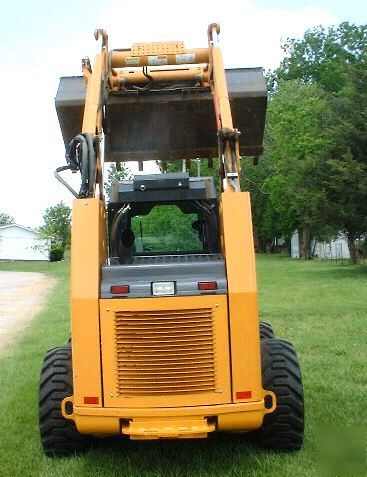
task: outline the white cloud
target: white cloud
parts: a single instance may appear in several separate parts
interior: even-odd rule
[[[71,196],[53,177],[54,168],[64,163],[64,149],[54,107],[54,102],[59,76],[80,75],[80,61],[87,53],[92,57],[97,48],[89,25],[81,24],[78,31],[66,25],[63,37],[50,43],[38,39],[37,48],[24,33],[25,48],[17,51],[5,44],[0,44],[1,63],[0,68],[0,98],[3,113],[0,117],[2,140],[1,151],[2,163],[0,195],[0,211],[5,211],[15,216],[17,223],[34,226],[40,224],[43,209],[61,200],[71,203]],[[187,47],[206,47],[206,28],[209,22],[219,21],[221,25],[221,44],[226,67],[254,66],[276,67],[283,56],[279,44],[282,38],[301,36],[306,28],[319,24],[331,24],[337,20],[328,12],[314,5],[299,10],[259,9],[252,0],[234,0],[224,5],[222,1],[187,1],[170,9],[164,5],[141,0],[138,10],[136,3],[118,2],[106,9],[101,17],[96,20],[96,26],[106,28],[110,38],[110,48],[127,47],[134,42],[174,40],[184,40]]]

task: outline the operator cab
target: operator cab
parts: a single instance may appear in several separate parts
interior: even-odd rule
[[[108,298],[117,296],[126,297],[143,297],[154,296],[156,279],[161,283],[169,283],[170,287],[161,289],[166,292],[159,295],[186,295],[214,293],[225,293],[227,289],[224,261],[220,252],[218,205],[213,177],[189,177],[188,173],[164,173],[166,174],[139,175],[130,180],[116,181],[111,186],[108,210],[109,244],[110,254],[109,264],[102,268],[102,282],[101,297]]]

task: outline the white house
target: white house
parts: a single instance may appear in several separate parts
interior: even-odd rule
[[[39,233],[29,228],[16,224],[0,225],[0,260],[7,260],[44,261],[49,259],[48,241],[40,238]]]
[[[312,239],[311,246],[311,250],[314,257],[321,259],[349,259],[350,257],[347,240],[343,235],[339,235],[336,239],[329,242],[318,242]],[[299,235],[296,230],[291,237],[291,258],[300,258]]]

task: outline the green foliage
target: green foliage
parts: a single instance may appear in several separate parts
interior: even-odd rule
[[[62,202],[60,202],[54,206],[47,208],[43,216],[44,224],[38,229],[42,238],[48,239],[51,245],[51,251],[54,247],[56,249],[62,248],[62,255],[66,248],[70,243],[71,217],[71,209]]]
[[[324,222],[320,220],[320,212],[325,205],[321,184],[322,176],[325,171],[322,163],[322,159],[329,147],[328,129],[332,119],[328,97],[317,85],[307,85],[296,80],[281,83],[278,93],[270,103],[268,113],[267,133],[272,144],[268,152],[268,159],[276,171],[272,176],[265,181],[264,188],[269,194],[274,209],[278,215],[278,223],[284,235],[288,236],[296,229],[311,229],[314,236],[319,238],[329,232]]]
[[[64,248],[61,242],[57,241],[58,242],[53,242],[50,247],[49,254],[49,258],[50,262],[55,262],[60,261],[63,259],[64,255]]]
[[[338,92],[345,84],[344,72],[346,68],[359,66],[367,61],[367,25],[356,25],[344,22],[339,25],[326,28],[321,25],[306,31],[302,39],[288,39],[283,45],[283,50],[286,55],[280,66],[272,75],[272,79],[275,84],[280,80],[286,80],[299,79],[306,83],[317,83],[330,92]]]
[[[142,230],[144,250],[149,252],[186,251],[202,250],[202,245],[197,231],[193,229],[192,225],[197,218],[197,214],[184,214],[176,205],[166,205],[164,206],[155,206],[148,215],[135,217],[132,222],[132,229],[137,240],[139,238]]]
[[[118,170],[115,163],[111,163],[109,167],[107,178],[107,179],[104,184],[104,188],[107,196],[108,196],[113,182],[126,179],[130,179],[131,173],[124,163],[120,163],[119,169]]]
[[[352,260],[355,261],[355,240],[366,233],[367,201],[366,179],[367,121],[367,25],[356,26],[345,22],[336,27],[325,28],[321,26],[307,31],[301,40],[290,39],[282,46],[287,56],[278,69],[269,76],[272,89],[266,133],[268,146],[266,157],[277,170],[276,174],[263,182],[262,187],[269,192],[269,202],[277,214],[282,232],[286,235],[296,228],[307,230],[316,238],[329,239],[339,231],[343,231],[347,236]]]
[[[0,225],[4,225],[13,223],[15,222],[13,217],[6,213],[2,212],[0,214]]]
[[[241,178],[242,189],[250,191],[251,195],[251,200],[253,224],[255,248],[259,251],[271,250],[273,245],[274,237],[281,236],[283,232],[279,221],[279,217],[270,198],[269,193],[266,189],[266,184],[277,171],[270,159],[268,158],[265,160],[261,160],[258,165],[253,165],[249,160],[242,161]]]
[[[330,154],[326,162],[329,173],[328,181],[324,184],[330,206],[326,220],[333,223],[346,234],[350,243],[351,260],[356,261],[355,240],[365,235],[367,230],[367,158],[366,154],[367,148],[367,73],[365,69],[354,68],[349,70],[345,75],[345,85],[335,97],[334,104],[335,116],[334,127],[330,130],[331,140]]]
[[[321,219],[327,203],[322,186],[322,182],[327,171],[322,159],[330,146],[328,131],[333,118],[328,95],[316,85],[308,85],[296,80],[280,83],[277,94],[272,97],[268,109],[265,143],[265,156],[257,166],[245,166],[242,171],[242,183],[249,186],[252,193],[252,205],[255,231],[259,242],[258,247],[261,251],[265,249],[264,243],[269,244],[276,235],[289,238],[295,229],[308,229],[317,238],[329,237],[338,231]],[[252,182],[258,186],[252,188]]]
[[[148,248],[153,251],[160,251],[164,250],[177,251],[198,251],[202,250],[203,245],[199,237],[198,231],[193,228],[193,223],[198,219],[197,214],[184,214],[177,206],[166,206],[162,207],[155,207],[149,215],[141,218],[142,220],[144,236],[149,235],[152,237],[160,236],[160,243],[153,244],[149,243]],[[218,169],[219,159],[213,159],[213,168],[210,168],[207,160],[202,159],[190,161],[190,166],[187,171],[191,177],[195,177],[200,173],[200,177],[212,176],[218,192],[220,190]],[[182,172],[182,161],[170,161],[164,164],[167,172]],[[159,168],[163,171],[163,162],[157,161]]]

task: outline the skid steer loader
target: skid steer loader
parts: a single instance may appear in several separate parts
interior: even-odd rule
[[[125,435],[132,439],[203,438],[214,432],[253,432],[254,439],[267,448],[289,451],[301,449],[303,439],[303,395],[300,369],[295,351],[290,343],[275,338],[271,326],[258,320],[257,291],[251,214],[249,193],[240,191],[240,158],[246,156],[256,158],[261,155],[267,97],[265,80],[261,68],[224,69],[218,44],[219,26],[212,23],[208,29],[208,48],[186,49],[181,41],[132,45],[129,49],[109,50],[105,30],[96,30],[95,37],[103,43],[92,68],[87,58],[82,61],[83,77],[61,78],[56,98],[56,108],[67,153],[67,164],[58,168],[54,175],[74,194],[71,245],[71,336],[68,344],[47,351],[41,375],[39,399],[39,420],[42,445],[46,455],[65,455],[86,448],[90,436]],[[219,196],[212,177],[190,177],[187,172],[135,175],[132,179],[113,182],[106,201],[103,186],[103,162],[137,161],[141,171],[144,161],[151,160],[189,165],[192,159],[216,157],[219,164]],[[67,170],[81,173],[81,190],[75,191],[61,173]],[[171,216],[170,222],[153,227],[154,219]],[[175,232],[184,230],[184,240],[178,240]]]

